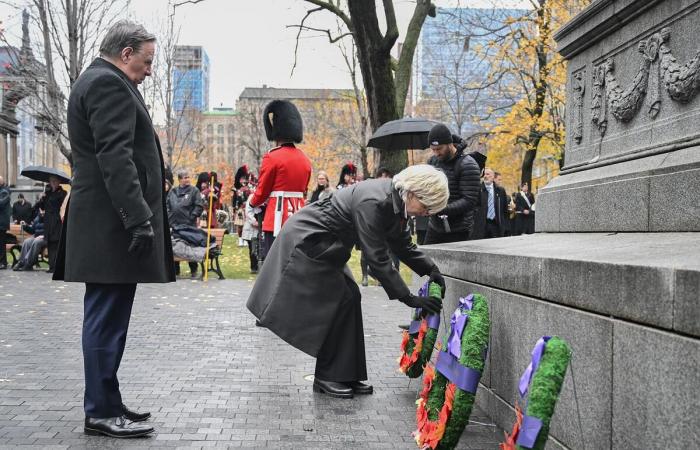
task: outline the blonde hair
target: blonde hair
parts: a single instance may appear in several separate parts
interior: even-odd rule
[[[328,187],[330,187],[330,179],[326,171],[322,170],[319,170],[316,177],[321,176],[325,177]]]
[[[434,214],[444,209],[447,205],[449,196],[448,181],[445,174],[432,166],[424,164],[407,167],[393,177],[393,184],[405,202],[408,192],[413,193],[417,198],[428,210],[430,214]]]

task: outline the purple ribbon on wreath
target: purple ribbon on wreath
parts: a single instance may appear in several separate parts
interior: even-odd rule
[[[523,399],[528,392],[531,381],[539,365],[546,347],[547,342],[551,339],[551,336],[543,336],[537,342],[531,353],[532,355],[530,363],[522,375],[519,382],[519,390],[520,394]],[[542,420],[536,417],[524,415],[522,424],[516,444],[525,448],[532,448],[543,425]]]
[[[413,334],[418,333],[421,325],[422,319],[420,319],[422,311],[422,308],[416,308],[414,313],[414,317],[419,317],[419,320],[412,320],[409,326],[408,334]],[[440,321],[440,317],[438,313],[433,315],[429,315],[425,317],[428,327],[435,330],[439,330]],[[418,295],[421,296],[427,296],[429,292],[429,281],[419,288]]]
[[[458,307],[453,314],[451,318],[451,330],[447,342],[445,350],[440,352],[436,364],[436,369],[451,382],[464,391],[472,393],[476,393],[481,374],[478,370],[463,366],[458,362],[461,355],[461,341],[463,332],[468,322],[468,315],[465,311],[472,309],[474,296],[471,293],[469,296],[460,298]]]

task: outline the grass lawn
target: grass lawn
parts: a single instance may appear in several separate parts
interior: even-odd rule
[[[238,247],[238,236],[227,234],[224,239],[223,252],[220,258],[220,262],[224,275],[228,279],[241,279],[254,280],[257,275],[250,274],[250,266],[247,247]],[[351,258],[348,264],[352,271],[355,278],[359,283],[361,279],[360,256],[360,251],[353,250]],[[404,280],[410,285],[411,282],[412,272],[405,264],[401,264],[401,274]],[[377,286],[376,280],[370,278],[370,286]]]

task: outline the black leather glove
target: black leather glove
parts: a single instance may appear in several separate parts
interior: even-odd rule
[[[441,273],[436,265],[434,265],[431,270],[430,275],[430,282],[438,284],[441,288],[442,294],[443,299],[446,291],[446,285],[445,280]]]
[[[143,223],[132,228],[131,229],[132,236],[130,245],[128,251],[130,253],[134,253],[138,255],[144,254],[148,252],[152,249],[155,237],[150,221],[147,220]]]
[[[442,302],[438,299],[434,297],[429,297],[417,296],[410,294],[404,298],[398,299],[403,303],[410,307],[417,308],[422,308],[426,312],[430,314],[438,314],[441,310],[442,306]]]

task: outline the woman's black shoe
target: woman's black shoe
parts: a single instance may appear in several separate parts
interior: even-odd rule
[[[140,413],[133,411],[129,409],[122,403],[122,409],[124,417],[128,420],[134,422],[139,422],[144,421],[151,417],[151,413],[149,412]]]
[[[353,398],[353,390],[344,383],[328,381],[324,381],[316,378],[313,384],[313,391],[315,392],[324,393],[330,396],[338,398]]]
[[[140,425],[128,421],[124,416],[119,417],[105,418],[93,418],[85,417],[84,432],[89,435],[104,435],[116,438],[130,438],[144,436],[153,432],[154,428],[148,425]]]
[[[373,386],[357,381],[353,381],[355,382],[350,382],[346,383],[351,389],[354,394],[361,395],[369,395],[373,393]]]

